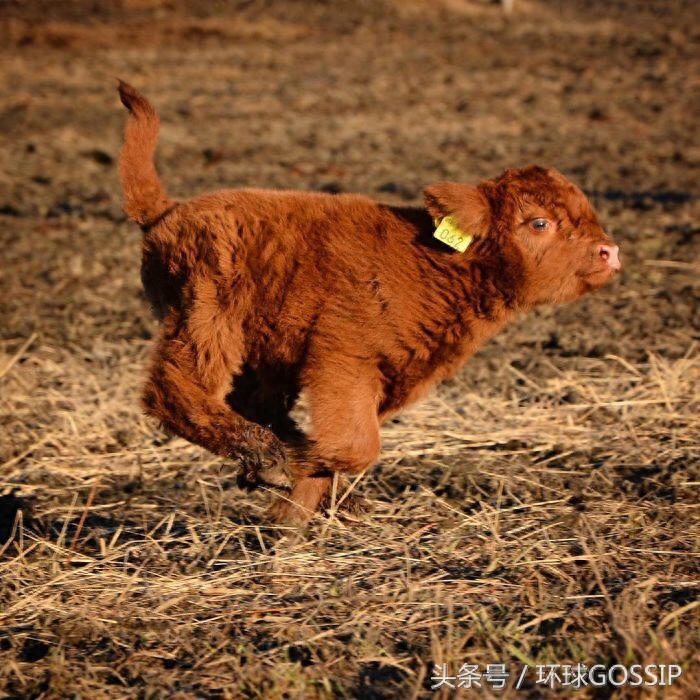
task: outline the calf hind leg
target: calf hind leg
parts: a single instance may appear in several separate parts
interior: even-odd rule
[[[220,456],[240,459],[247,468],[258,469],[267,458],[280,465],[286,460],[283,444],[269,429],[249,421],[226,404],[225,395],[230,387],[231,377],[241,363],[229,347],[216,347],[214,335],[206,345],[198,341],[178,319],[172,318],[166,321],[143,395],[143,402],[147,412],[157,418],[166,429]]]
[[[233,410],[252,422],[269,428],[285,445],[298,447],[304,443],[306,437],[289,414],[298,396],[298,388],[293,377],[276,376],[265,370],[256,371],[246,364],[235,380],[233,391],[226,396],[226,402]],[[254,488],[260,485],[278,487],[290,487],[290,474],[274,463],[256,464],[251,463],[240,474],[239,485],[244,488]]]

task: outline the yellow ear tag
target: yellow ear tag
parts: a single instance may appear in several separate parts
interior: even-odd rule
[[[434,237],[459,252],[464,253],[472,242],[473,237],[460,230],[455,219],[451,216],[446,216],[436,225],[436,229],[434,233]]]

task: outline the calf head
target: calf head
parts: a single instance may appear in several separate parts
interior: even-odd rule
[[[435,218],[450,215],[456,219],[463,231],[475,237],[471,255],[477,259],[482,256],[484,263],[491,262],[494,273],[502,275],[504,270],[511,270],[511,283],[518,286],[514,291],[520,307],[529,307],[537,304],[570,301],[602,286],[620,270],[619,249],[603,230],[592,207],[583,192],[556,170],[531,166],[517,170],[508,170],[496,179],[483,181],[476,186],[445,182],[428,187],[425,191],[426,206]]]

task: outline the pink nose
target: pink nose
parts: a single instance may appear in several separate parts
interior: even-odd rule
[[[614,270],[621,270],[621,265],[618,254],[619,250],[619,247],[615,245],[612,246],[604,245],[599,246],[599,254],[603,260],[607,261],[608,265]]]

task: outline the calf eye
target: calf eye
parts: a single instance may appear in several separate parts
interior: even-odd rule
[[[545,231],[549,228],[550,222],[545,218],[538,218],[530,221],[530,227],[535,231],[540,233]]]

